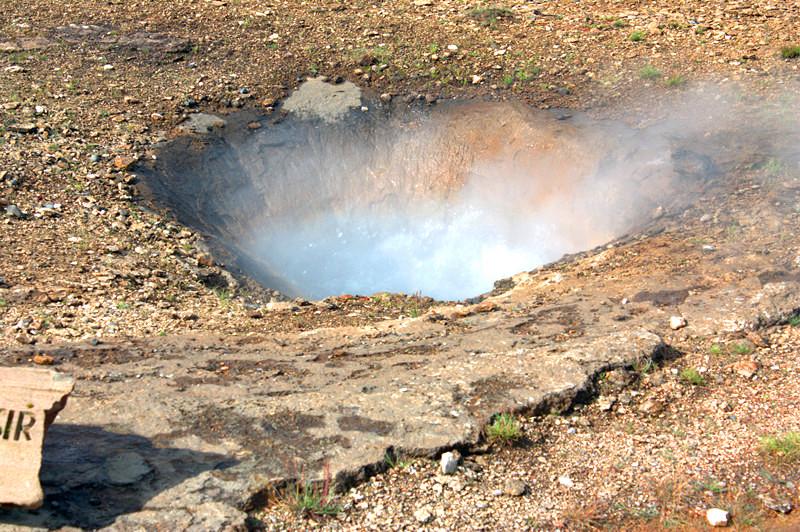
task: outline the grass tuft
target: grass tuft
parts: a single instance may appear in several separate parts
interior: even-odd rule
[[[800,462],[800,431],[791,431],[775,436],[768,436],[761,438],[761,446],[763,453],[771,455],[776,455],[787,461],[794,462]]]
[[[487,435],[490,441],[497,442],[506,445],[512,445],[521,438],[522,434],[521,423],[510,413],[506,412],[496,416],[491,424],[487,428]]]
[[[639,75],[641,78],[650,80],[658,78],[662,75],[660,71],[656,68],[650,65],[647,65],[639,71]]]
[[[643,41],[644,39],[644,33],[640,31],[635,31],[630,35],[629,40],[635,42]]]
[[[339,514],[342,510],[342,506],[335,502],[330,495],[330,474],[329,467],[326,463],[324,475],[325,479],[321,486],[317,483],[310,482],[305,479],[305,475],[286,491],[282,499],[291,510],[299,515],[319,519]]]
[[[513,13],[511,9],[501,6],[489,6],[471,10],[470,14],[472,17],[481,21],[484,26],[492,26],[496,23],[498,19],[507,18],[513,18]]]
[[[705,382],[702,375],[694,368],[685,368],[681,373],[681,378],[686,382],[693,385],[700,386],[704,386]]]
[[[669,88],[672,87],[677,87],[682,85],[686,83],[686,79],[679,75],[671,76],[664,81],[665,86]]]
[[[800,46],[796,45],[789,45],[781,48],[780,53],[781,57],[785,59],[792,59],[800,57]]]

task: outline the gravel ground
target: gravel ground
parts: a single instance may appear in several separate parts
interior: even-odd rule
[[[336,311],[319,313],[315,307],[286,308],[203,284],[204,274],[220,272],[193,231],[142,207],[137,200],[135,161],[150,156],[153,143],[179,135],[178,125],[196,110],[228,113],[239,108],[268,112],[306,76],[342,77],[388,97],[520,99],[535,106],[583,109],[598,117],[632,116],[639,125],[659,118],[668,103],[699,87],[738,87],[740,98],[769,103],[796,99],[799,59],[786,57],[800,41],[796,1],[624,2],[469,2],[442,0],[361,3],[175,0],[170,2],[7,0],[0,23],[0,206],[5,214],[0,227],[0,346],[86,340],[117,336],[137,337],[209,330],[241,334],[360,324],[427,309],[432,302],[411,297],[344,298]],[[453,476],[439,476],[436,462],[417,460],[391,468],[337,499],[344,511],[325,521],[300,517],[282,500],[253,515],[253,526],[271,529],[626,529],[702,529],[708,507],[730,509],[734,528],[800,529],[796,516],[770,510],[759,495],[799,505],[797,462],[762,452],[762,438],[800,429],[795,403],[800,395],[800,329],[789,323],[760,331],[758,339],[686,337],[676,333],[666,339],[679,355],[631,374],[609,375],[600,383],[602,395],[559,415],[521,419],[524,435],[514,447],[470,451]],[[510,478],[524,482],[521,497],[503,493]]]

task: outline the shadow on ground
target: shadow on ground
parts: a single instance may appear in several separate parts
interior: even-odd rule
[[[157,494],[205,471],[227,468],[237,463],[222,455],[168,447],[162,448],[149,439],[136,435],[114,433],[99,427],[74,424],[54,424],[46,434],[40,478],[45,495],[45,504],[37,510],[0,510],[0,523],[55,529],[66,526],[94,529],[109,525],[120,515],[139,511]]]

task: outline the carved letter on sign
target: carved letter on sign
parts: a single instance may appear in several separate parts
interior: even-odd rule
[[[46,430],[66,403],[67,398],[74,386],[74,380],[50,370],[31,368],[0,368],[0,505],[11,505],[29,509],[41,507],[44,498],[38,477],[41,464],[44,435]]]

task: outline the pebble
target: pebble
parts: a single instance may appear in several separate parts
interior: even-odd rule
[[[563,476],[559,476],[558,479],[559,484],[560,484],[565,487],[569,488],[573,488],[574,487],[574,483],[569,477]]]
[[[787,500],[778,498],[769,494],[760,494],[758,497],[766,507],[776,512],[786,514],[791,512],[793,508],[792,504]]]
[[[114,163],[115,167],[121,170],[127,170],[131,168],[135,164],[136,160],[130,157],[120,156],[114,157]]]
[[[706,515],[706,519],[709,525],[715,527],[723,527],[728,525],[729,521],[729,513],[724,510],[716,508],[712,508],[707,511]]]
[[[527,488],[526,484],[522,481],[518,479],[508,479],[504,485],[503,490],[507,495],[514,496],[522,496],[525,492]]]
[[[12,204],[6,207],[5,211],[7,215],[15,217],[22,217],[25,215],[24,214],[17,206]]]
[[[748,379],[752,377],[756,374],[759,369],[759,364],[751,360],[742,360],[737,362],[732,365],[732,369],[738,374]]]
[[[424,507],[416,510],[413,515],[415,519],[420,523],[428,523],[433,519],[433,515],[428,507]]]
[[[392,99],[392,95],[388,93],[383,93],[382,95],[381,93],[380,99],[385,102],[390,102]]]
[[[747,335],[747,339],[753,342],[754,345],[758,347],[766,347],[768,344],[766,340],[756,331],[750,331]]]
[[[616,396],[611,395],[607,397],[601,397],[598,401],[598,406],[601,411],[609,411],[616,402],[617,400]]]
[[[444,475],[449,475],[455,472],[457,468],[459,459],[453,452],[445,452],[441,457],[441,470]]]
[[[37,131],[37,126],[33,123],[18,123],[7,126],[8,131],[27,134],[33,133]]]
[[[35,355],[33,359],[34,364],[41,365],[52,365],[54,361],[53,357],[49,355]]]
[[[686,326],[687,322],[685,318],[681,316],[671,316],[669,325],[672,330],[677,330],[682,328]]]

